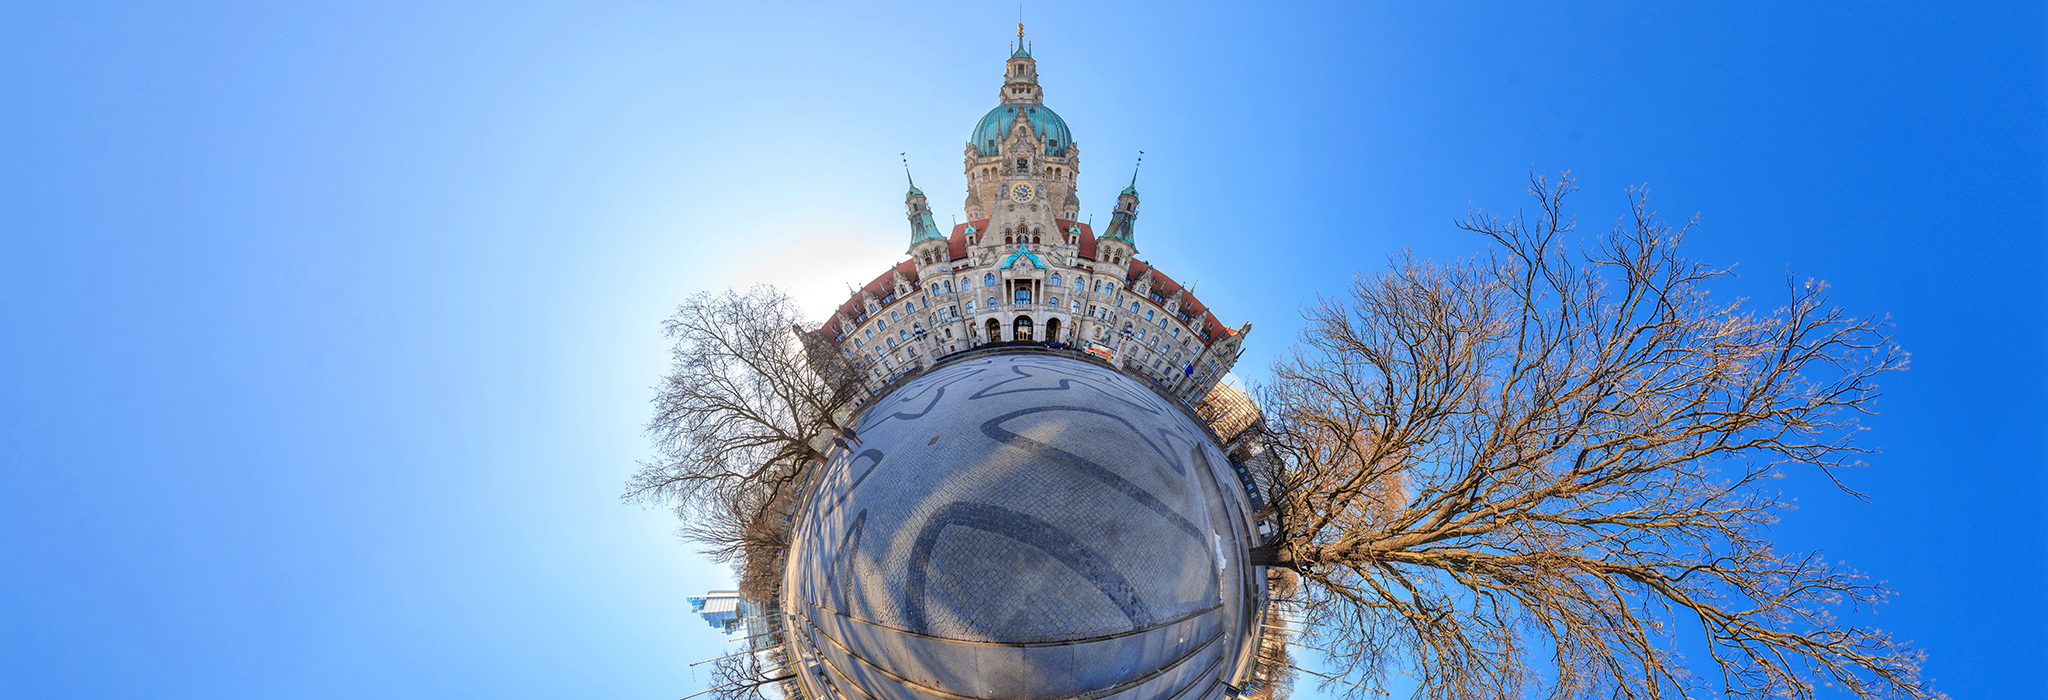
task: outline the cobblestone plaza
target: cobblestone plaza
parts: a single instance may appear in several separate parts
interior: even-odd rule
[[[782,602],[784,638],[801,690],[808,698],[912,700],[924,698],[1216,698],[1232,694],[1252,667],[1249,650],[1264,579],[1245,564],[1253,526],[1242,486],[1211,434],[1176,402],[1111,366],[1069,352],[1011,349],[961,354],[881,397],[862,412],[855,427],[860,443],[839,445],[831,462],[810,481],[792,535]]]

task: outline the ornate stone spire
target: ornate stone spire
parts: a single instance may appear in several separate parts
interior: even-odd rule
[[[1001,104],[1026,104],[1037,105],[1043,102],[1042,92],[1037,80],[1034,60],[1031,53],[1029,44],[1025,42],[1022,22],[1018,26],[1019,34],[1011,55],[1006,64],[1005,80],[1001,95]]]
[[[915,248],[919,243],[929,240],[944,240],[945,236],[938,229],[924,193],[916,187],[908,169],[906,160],[905,166],[906,176],[909,186],[905,201],[907,214],[912,230],[911,247]]]
[[[1104,237],[1121,240],[1135,247],[1134,234],[1134,225],[1137,214],[1139,199],[1135,185],[1138,169],[1142,163],[1142,151],[1140,151],[1139,165],[1134,170],[1131,182],[1119,195],[1111,224],[1105,231]]]

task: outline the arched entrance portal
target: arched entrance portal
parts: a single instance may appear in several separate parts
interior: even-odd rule
[[[1048,341],[1054,341],[1056,342],[1061,340],[1060,331],[1061,325],[1059,319],[1049,319],[1045,325],[1045,339]]]
[[[1021,315],[1015,318],[1013,326],[1013,339],[1017,341],[1028,341],[1033,340],[1033,330],[1034,324],[1030,317]]]
[[[999,321],[990,318],[986,323],[986,328],[987,336],[984,342],[992,343],[1002,341]]]

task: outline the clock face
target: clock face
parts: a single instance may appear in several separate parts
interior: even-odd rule
[[[1028,203],[1035,197],[1035,190],[1032,184],[1027,182],[1017,182],[1009,186],[1008,191],[1010,198],[1017,203]]]

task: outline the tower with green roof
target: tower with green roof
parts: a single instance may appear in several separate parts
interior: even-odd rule
[[[907,217],[912,228],[908,254],[928,266],[944,260],[947,243],[946,235],[938,229],[924,193],[910,180],[905,202]]]
[[[1044,241],[1059,234],[1055,219],[1073,220],[1079,214],[1080,202],[1076,189],[1079,167],[1079,150],[1065,121],[1045,103],[1030,44],[1025,40],[1021,23],[1017,40],[1007,58],[998,103],[977,122],[964,148],[964,167],[969,189],[964,208],[970,220],[990,219],[980,244],[1001,243],[1006,232],[1014,245],[1019,239]]]
[[[908,258],[854,289],[823,327],[810,333],[823,351],[838,352],[860,364],[876,390],[908,372],[992,343],[1046,342],[1093,349],[1130,371],[1142,373],[1184,400],[1199,401],[1233,365],[1250,325],[1226,326],[1184,285],[1148,260],[1136,259],[1135,226],[1140,201],[1134,180],[1117,195],[1106,228],[1098,232],[1082,215],[1078,192],[1079,146],[1065,119],[1045,104],[1033,50],[1020,28],[1006,55],[997,104],[975,122],[962,149],[966,184],[964,218],[941,230],[924,192],[910,180],[904,202],[909,231]]]

